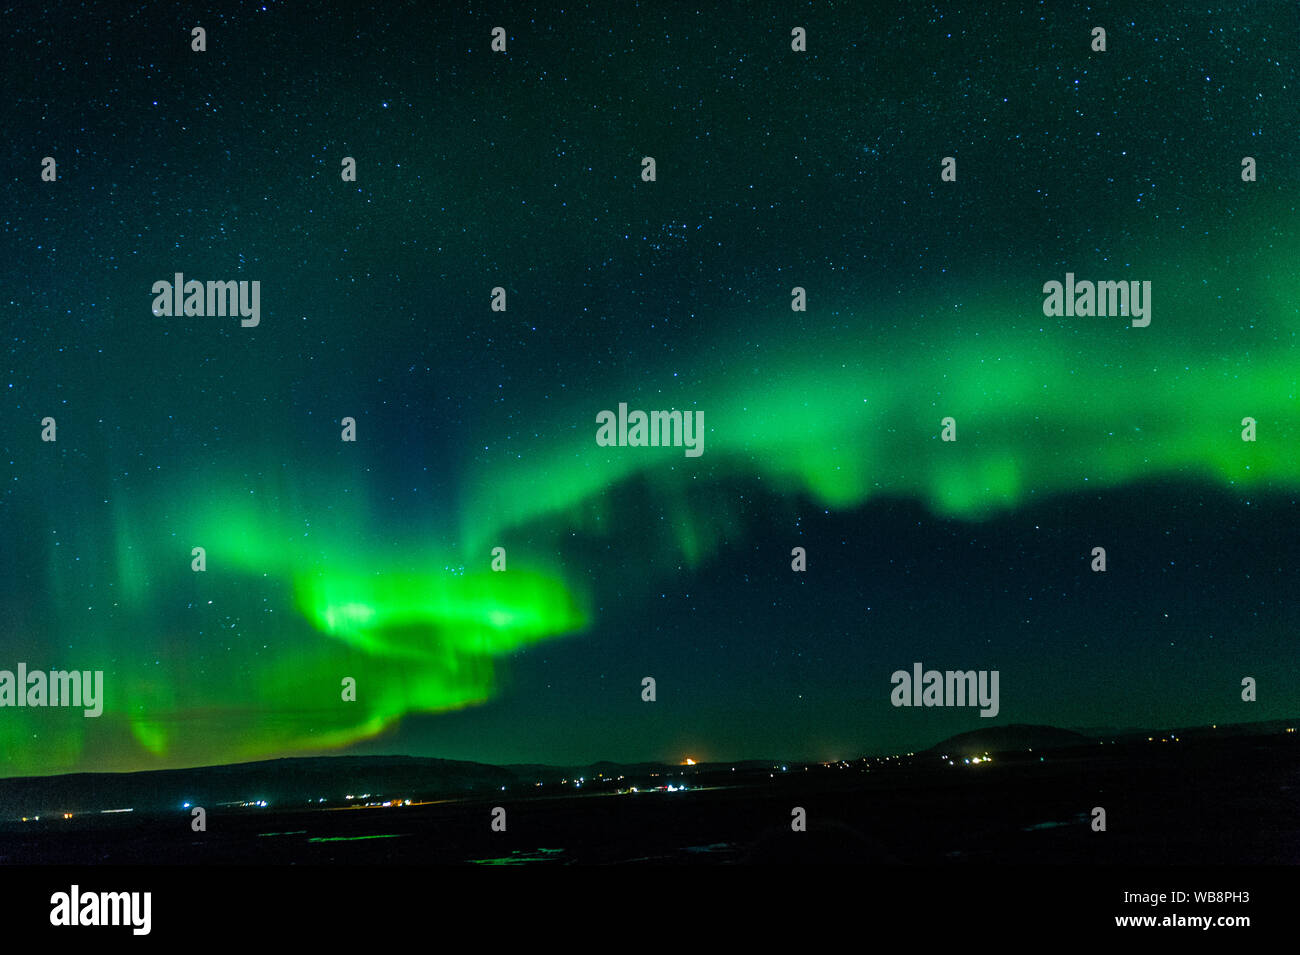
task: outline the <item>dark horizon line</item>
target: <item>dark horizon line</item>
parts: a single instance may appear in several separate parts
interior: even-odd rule
[[[426,761],[510,770],[539,768],[558,771],[589,768],[605,765],[620,767],[704,768],[726,765],[732,766],[777,764],[812,765],[828,762],[821,759],[790,759],[748,758],[732,760],[710,760],[687,764],[648,760],[623,761],[600,759],[587,763],[510,762],[500,763],[401,753],[386,754],[326,754],[271,757],[243,762],[195,765],[122,771],[82,771],[41,775],[0,776],[0,784],[28,780],[49,780],[82,776],[130,776],[250,767],[291,761],[352,760],[366,761],[397,760]],[[983,733],[1016,729],[1046,730],[1073,733],[1095,740],[1108,736],[1124,737],[1126,741],[1149,734],[1199,733],[1257,728],[1260,734],[1281,731],[1289,724],[1300,726],[1300,716],[1296,717],[1234,723],[1199,724],[1177,727],[1096,727],[1080,728],[1060,727],[1049,724],[1006,723],[953,734],[923,749],[899,753],[861,754],[842,761],[854,761],[916,755],[933,752],[951,740]]]

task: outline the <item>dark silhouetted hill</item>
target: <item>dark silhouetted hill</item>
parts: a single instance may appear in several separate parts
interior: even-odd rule
[[[47,777],[25,777],[0,780],[0,816],[59,810],[81,813],[113,808],[131,808],[138,812],[177,810],[183,802],[208,807],[238,801],[264,800],[280,809],[323,799],[336,805],[345,794],[402,797],[499,791],[502,786],[518,786],[521,780],[503,767],[460,761],[400,756],[338,756],[279,759],[228,765],[130,773],[86,773]]]
[[[1019,724],[1009,724],[957,734],[929,748],[929,752],[963,756],[1013,752],[1024,752],[1032,749],[1046,751],[1080,746],[1095,745],[1095,740],[1074,731],[1043,725]]]

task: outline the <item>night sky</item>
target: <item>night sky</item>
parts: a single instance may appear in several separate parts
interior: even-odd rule
[[[1300,236],[1297,232],[1300,14],[1295,4],[994,4],[754,3],[701,6],[616,2],[593,5],[387,3],[373,11],[316,4],[83,4],[7,10],[4,202],[0,668],[104,670],[105,712],[0,707],[0,775],[157,768],[320,753],[401,753],[495,762],[848,757],[923,748],[953,733],[1010,722],[1113,728],[1279,719],[1300,712],[1296,494],[1300,484]],[[891,706],[892,672],[924,667],[1000,671],[1000,712]],[[633,409],[704,411],[704,452],[596,445],[596,415],[623,402]],[[177,273],[201,281],[260,281],[260,324],[243,328],[238,317],[154,315],[152,285]],[[1044,315],[1044,283],[1076,279],[1151,281],[1151,320]],[[506,28],[507,53],[490,50],[492,27]],[[191,27],[206,28],[207,52],[191,51]],[[1258,680],[1258,702],[1241,701],[1244,676]],[[807,28],[807,53],[790,49],[795,26]],[[807,572],[791,570],[793,547],[807,548]],[[57,182],[41,181],[43,157],[57,160]],[[1241,180],[1244,156],[1257,159],[1258,181]],[[791,311],[793,287],[807,289],[807,311]],[[190,569],[194,546],[206,547],[207,571]],[[357,680],[357,702],[341,700],[342,678]],[[356,418],[356,442],[340,440],[344,416]],[[1090,570],[1095,546],[1106,548],[1107,572]]]

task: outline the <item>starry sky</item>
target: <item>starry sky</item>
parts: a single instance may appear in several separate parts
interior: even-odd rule
[[[756,3],[725,9],[619,1],[597,4],[352,5],[88,3],[6,13],[3,438],[0,667],[103,669],[105,712],[0,708],[0,775],[159,768],[320,753],[404,753],[494,762],[845,757],[925,747],[949,734],[1005,722],[1094,727],[1269,720],[1297,714],[1300,252],[1296,213],[1298,8],[1282,1],[1231,5]],[[1000,671],[1001,713],[892,707],[890,674],[912,665]],[[705,451],[597,446],[595,415],[618,406],[704,411]],[[1043,315],[1043,283],[1077,278],[1152,282],[1151,321]],[[153,315],[151,286],[180,272],[188,279],[261,281],[261,319]],[[1258,680],[1258,702],[1241,701],[1241,677]],[[1242,156],[1258,160],[1258,182],[1241,181]],[[490,51],[492,27],[506,28],[507,52]],[[207,52],[190,50],[193,26],[207,29]],[[790,50],[794,26],[807,29],[807,53]],[[1095,546],[1107,548],[1107,572],[1089,570]],[[791,311],[792,287],[807,289],[807,312]],[[342,417],[356,418],[357,441],[340,441]],[[191,571],[192,547],[207,549],[207,571]],[[957,181],[940,181],[944,156],[956,157]],[[939,440],[945,416],[957,420],[957,442]],[[57,160],[57,182],[40,180],[43,157]],[[807,549],[807,572],[791,571],[794,546]],[[1258,420],[1258,441],[1240,439],[1245,416]],[[1091,50],[1093,26],[1107,29],[1107,51]],[[44,417],[56,418],[57,442],[40,440]]]

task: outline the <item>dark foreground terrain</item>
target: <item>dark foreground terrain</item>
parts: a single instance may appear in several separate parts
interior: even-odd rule
[[[977,764],[936,752],[833,764],[672,767],[610,767],[597,778],[512,785],[504,791],[449,794],[397,790],[317,803],[209,806],[206,832],[193,832],[188,809],[57,813],[0,822],[0,862],[7,864],[341,864],[436,863],[488,864],[655,863],[694,864],[809,861],[880,863],[1217,864],[1300,863],[1300,733],[1235,738],[1128,742],[1004,753]],[[806,809],[807,832],[791,831],[792,809]],[[506,809],[506,832],[491,830],[492,809]],[[1106,831],[1092,830],[1093,807],[1106,810]]]

